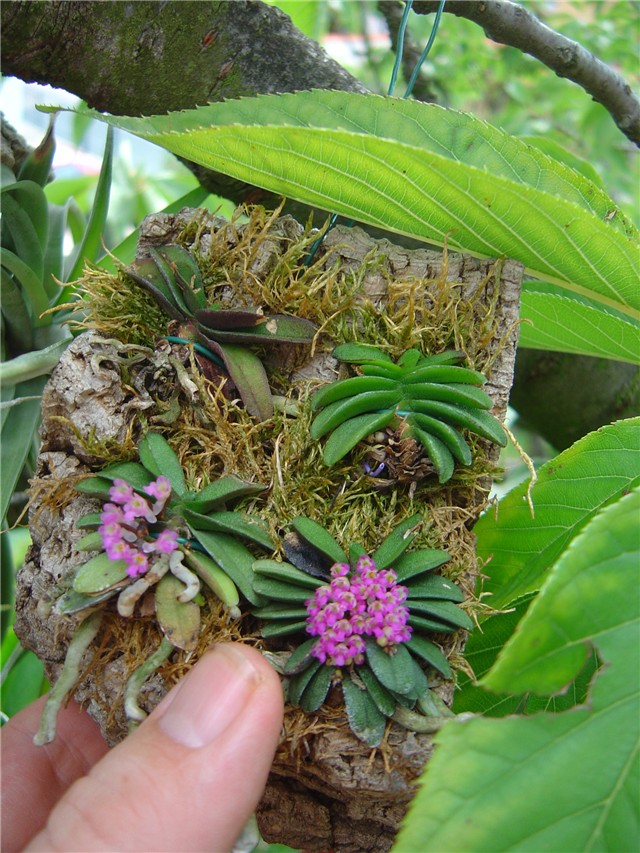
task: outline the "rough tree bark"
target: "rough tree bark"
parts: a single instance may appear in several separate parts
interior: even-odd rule
[[[2,72],[28,80],[60,86],[84,98],[91,106],[119,114],[160,113],[223,98],[317,87],[362,92],[365,87],[325,54],[315,42],[301,34],[279,10],[256,1],[167,3],[156,0],[131,3],[17,1],[0,5],[2,29]],[[447,11],[478,22],[491,38],[531,51],[544,61],[558,73],[582,84],[596,99],[606,102],[604,90],[609,91],[615,105],[606,104],[627,129],[637,127],[640,108],[621,78],[578,46],[543,25],[520,5],[500,0],[460,0],[444,7]],[[563,355],[555,359],[572,368],[573,382],[562,386],[562,401],[570,399],[577,388],[588,387],[599,402],[592,409],[572,405],[575,435],[582,435],[620,416],[620,392],[606,383],[591,383],[592,360]],[[250,199],[270,206],[274,198],[245,184],[191,165],[197,177],[210,191],[240,203]],[[628,412],[639,411],[638,370],[620,365],[620,374],[628,376]],[[537,424],[544,437],[556,447],[563,447],[567,440],[553,416]],[[517,388],[518,410],[532,424],[537,418],[525,386]],[[536,363],[528,374],[546,371],[548,353],[531,351],[526,358]],[[306,209],[292,203],[286,209],[303,222]],[[438,3],[421,0],[415,8],[424,13],[433,11]],[[555,54],[560,64],[555,66],[546,55]]]

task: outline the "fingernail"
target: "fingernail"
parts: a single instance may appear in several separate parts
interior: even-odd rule
[[[160,712],[159,727],[173,740],[192,748],[197,748],[207,745],[220,736],[242,712],[261,679],[260,675],[248,658],[234,646],[223,644],[215,647],[205,655],[185,678],[163,701],[155,711],[156,720]]]

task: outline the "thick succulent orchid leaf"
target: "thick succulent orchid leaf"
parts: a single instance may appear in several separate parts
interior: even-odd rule
[[[206,514],[212,510],[222,508],[226,503],[243,497],[257,495],[265,491],[266,487],[261,484],[247,482],[233,475],[227,475],[221,477],[197,492],[191,491],[185,493],[182,497],[181,503],[190,510],[199,513]]]
[[[181,288],[176,280],[175,271],[175,264],[169,263],[158,249],[152,247],[149,249],[150,255],[172,296],[172,300],[181,312],[184,317],[190,316],[193,312],[187,301]]]
[[[397,645],[391,655],[373,640],[368,640],[366,644],[366,653],[367,661],[373,672],[382,685],[393,692],[407,696],[414,690],[414,673],[413,662],[409,653],[403,645]]]
[[[395,699],[387,689],[379,681],[369,666],[366,665],[358,668],[357,674],[381,713],[388,717],[392,715],[395,709],[396,705]]]
[[[368,436],[389,426],[396,416],[393,408],[386,411],[364,414],[353,417],[342,423],[335,429],[326,442],[323,454],[323,460],[327,466],[331,466],[340,460],[361,441]]]
[[[419,657],[425,662],[442,674],[443,677],[448,679],[452,677],[452,671],[447,659],[439,647],[434,643],[419,635],[414,633],[412,637],[406,644],[410,652],[415,656]]]
[[[192,601],[180,601],[178,597],[185,589],[184,585],[177,577],[167,573],[156,586],[155,599],[156,615],[162,632],[173,646],[192,652],[196,646],[200,628],[200,607]]]
[[[343,696],[350,726],[355,735],[369,746],[374,747],[379,745],[384,735],[386,727],[386,718],[381,712],[374,699],[367,690],[361,688],[348,678],[342,681]]]
[[[82,480],[75,484],[75,490],[87,495],[105,500],[109,500],[110,496],[109,492],[113,484],[109,479],[101,476],[92,476]]]
[[[410,587],[409,581],[413,578],[417,577],[423,573],[432,571],[450,560],[450,556],[447,552],[437,549],[421,549],[403,555],[395,562],[393,567],[397,575],[397,582]]]
[[[422,521],[420,514],[416,514],[397,525],[392,532],[372,555],[373,560],[379,570],[389,568],[404,552],[415,538],[417,525]]]
[[[158,265],[162,264],[161,271],[168,276],[169,285],[174,294],[176,285],[188,310],[191,314],[200,309],[206,307],[207,303],[201,273],[196,261],[188,251],[178,244],[172,244],[149,250]]]
[[[153,481],[154,477],[142,464],[134,462],[119,462],[108,466],[99,473],[101,477],[114,481],[118,479],[124,480],[136,490],[140,492]]]
[[[317,330],[316,326],[308,320],[287,315],[258,316],[258,321],[253,327],[245,323],[245,328],[239,327],[222,328],[216,324],[216,314],[226,313],[221,311],[201,310],[195,312],[195,316],[203,332],[223,342],[251,344],[280,343],[311,343]],[[239,314],[242,312],[231,312]]]
[[[125,273],[148,292],[153,298],[161,309],[172,319],[182,321],[185,316],[176,303],[173,294],[152,258],[137,259],[132,265],[123,268]]]
[[[344,343],[337,346],[332,353],[335,358],[343,362],[357,364],[382,362],[386,364],[394,364],[390,355],[374,346],[369,344],[353,343]]]
[[[101,517],[101,513],[88,513],[80,518],[76,523],[76,527],[80,529],[85,528],[95,527],[99,527],[102,522]]]
[[[253,567],[256,575],[269,578],[286,583],[289,583],[306,588],[308,593],[308,597],[312,597],[312,591],[322,585],[322,579],[317,578],[310,575],[287,563],[269,559],[261,559],[254,562]]]
[[[301,670],[296,672],[290,679],[287,686],[287,701],[294,706],[299,704],[301,697],[309,683],[321,667],[328,669],[328,667],[323,667],[322,663],[317,658],[311,658],[306,667]]]
[[[253,567],[254,557],[244,545],[228,534],[209,531],[193,531],[195,537],[205,549],[214,561],[233,581],[241,593],[252,605],[259,606],[265,602],[262,597],[255,592],[253,586]]]
[[[431,574],[417,580],[408,586],[410,599],[431,598],[442,599],[456,602],[460,602],[464,600],[464,595],[461,589],[451,581],[438,575]]]
[[[468,614],[452,602],[447,600],[423,599],[411,599],[409,605],[410,610],[412,614],[424,614],[428,617],[432,617],[466,630],[473,630],[474,624]]]
[[[186,483],[182,466],[176,454],[162,435],[156,432],[148,432],[140,442],[138,450],[142,465],[155,476],[164,476],[169,480],[172,488],[178,496],[182,496],[186,490]]]
[[[334,562],[341,563],[348,563],[347,556],[343,550],[332,536],[319,524],[304,516],[293,518],[292,525],[297,533],[308,543]]]
[[[222,511],[205,514],[198,513],[183,506],[183,515],[185,520],[194,531],[204,530],[231,534],[248,540],[260,545],[268,550],[273,550],[273,543],[267,531],[260,523],[237,512]]]
[[[291,607],[282,603],[273,603],[261,608],[258,608],[253,611],[253,615],[260,619],[279,621],[306,620],[307,616],[307,609],[304,607]]]
[[[222,309],[202,308],[196,312],[196,319],[208,333],[210,329],[214,333],[220,330],[223,331],[239,329],[246,330],[265,322],[267,318],[262,312],[256,309]]]
[[[300,702],[300,706],[305,713],[310,714],[317,710],[324,702],[330,689],[334,674],[334,667],[322,666],[313,676],[302,695]]]
[[[229,374],[248,413],[262,421],[270,419],[274,414],[273,402],[266,372],[259,358],[249,350],[244,347],[227,343],[223,346],[210,339],[205,339],[205,343],[215,352],[220,355]]]
[[[298,620],[276,621],[269,622],[263,626],[261,633],[264,638],[279,637],[294,634],[300,634],[305,630],[306,622],[303,618]]]
[[[428,618],[411,614],[408,621],[409,626],[416,630],[422,632],[449,633],[453,633],[459,629],[450,623],[441,622],[437,619]]]
[[[127,562],[123,560],[111,560],[106,553],[100,553],[88,561],[78,569],[73,582],[73,589],[77,592],[84,595],[98,595],[108,590],[119,588],[129,583],[130,579],[127,573]]]
[[[59,598],[56,601],[53,609],[57,614],[70,615],[99,605],[106,601],[113,596],[120,590],[117,586],[103,591],[102,593],[92,595],[80,593],[73,589],[69,590]]]
[[[308,588],[301,585],[288,582],[279,581],[265,576],[255,576],[253,583],[253,589],[257,595],[278,601],[289,601],[297,603],[300,605],[313,597],[312,591]]]

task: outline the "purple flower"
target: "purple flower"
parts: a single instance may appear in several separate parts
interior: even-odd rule
[[[155,480],[144,488],[145,493],[152,497],[157,498],[152,508],[153,512],[157,515],[163,510],[171,495],[171,483],[165,476],[160,476]]]
[[[125,560],[127,564],[127,573],[132,577],[145,574],[150,568],[155,555],[171,554],[178,550],[178,535],[176,531],[166,527],[157,534],[150,535],[148,525],[156,523],[171,494],[171,485],[167,478],[161,476],[144,488],[145,492],[156,500],[152,507],[144,495],[137,494],[125,480],[115,479],[109,491],[111,502],[104,504],[101,516],[101,524],[98,529],[102,539],[104,549],[108,557],[113,560]]]
[[[379,645],[392,652],[395,645],[408,641],[413,630],[408,626],[409,610],[403,603],[408,595],[407,589],[397,583],[397,574],[392,570],[378,570],[371,556],[365,555],[360,557],[353,572],[347,564],[337,563],[330,568],[331,582],[316,589],[313,598],[307,601],[307,633],[319,638],[312,648],[312,654],[323,663],[334,666],[364,663],[365,637],[373,637]]]

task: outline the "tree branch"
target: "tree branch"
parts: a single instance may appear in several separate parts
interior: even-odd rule
[[[482,27],[487,37],[496,42],[514,47],[536,58],[560,76],[576,83],[606,108],[623,134],[640,147],[640,102],[622,76],[600,60],[579,44],[555,31],[543,23],[527,9],[509,0],[456,0],[445,5],[445,11],[470,20]],[[412,7],[417,14],[430,14],[437,10],[438,4],[437,0],[417,0]]]

